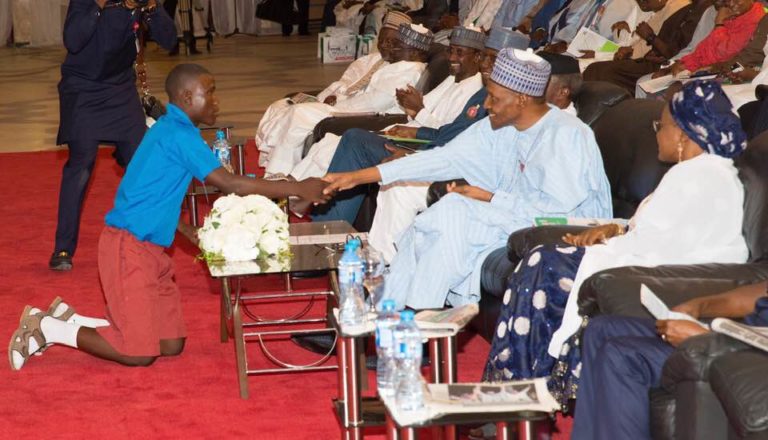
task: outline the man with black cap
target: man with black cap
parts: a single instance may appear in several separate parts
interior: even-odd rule
[[[552,216],[606,218],[612,215],[610,190],[599,151],[591,129],[575,117],[548,105],[544,97],[551,69],[547,62],[530,51],[504,49],[499,53],[487,87],[488,95],[485,101],[488,117],[475,124],[444,146],[373,167],[348,173],[330,174],[323,178],[330,183],[325,192],[349,189],[361,184],[377,182],[384,184],[402,181],[437,181],[464,178],[469,184],[451,186],[447,195],[418,216],[397,242],[398,251],[390,266],[382,297],[395,300],[399,309],[407,306],[414,309],[441,308],[448,304],[455,306],[477,302],[479,298],[480,265],[490,252],[505,245],[510,233],[533,224],[536,218]]]
[[[289,115],[284,118],[285,122],[265,133],[261,139],[260,150],[269,152],[266,167],[267,175],[275,176],[281,174],[287,176],[300,161],[304,141],[318,122],[327,117],[337,114],[365,112],[402,113],[395,96],[395,90],[417,83],[426,68],[427,52],[432,41],[432,33],[422,26],[402,24],[399,28],[397,44],[392,49],[394,62],[381,68],[374,73],[363,92],[332,106],[324,103],[306,103],[289,107]]]
[[[552,69],[550,81],[547,87],[545,97],[547,102],[575,116],[576,116],[576,110],[572,99],[578,94],[582,84],[582,77],[580,72],[578,60],[572,57],[564,55],[545,52],[540,52],[538,55],[550,63]]]

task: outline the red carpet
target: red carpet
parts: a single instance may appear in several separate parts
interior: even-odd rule
[[[238,395],[233,344],[218,342],[218,285],[211,281],[204,266],[195,260],[196,251],[181,238],[171,251],[176,267],[176,279],[182,293],[189,336],[185,352],[177,358],[160,359],[150,368],[127,368],[59,346],[52,347],[42,356],[32,358],[20,372],[12,372],[6,363],[0,370],[0,438],[16,439],[24,438],[201,438],[336,439],[340,432],[329,401],[336,393],[336,372],[250,376],[251,400],[241,400]],[[120,171],[111,158],[109,150],[102,150],[93,174],[92,185],[84,206],[80,239],[73,272],[57,274],[46,269],[55,231],[58,187],[66,152],[0,154],[0,216],[5,226],[0,229],[0,337],[4,351],[25,303],[45,309],[55,296],[60,295],[83,315],[102,316],[103,302],[96,266],[96,243],[119,180]],[[463,381],[478,381],[489,345],[477,336],[467,335],[459,353],[459,378]],[[296,363],[313,359],[293,349],[290,343],[281,343],[277,350]],[[248,288],[253,289],[279,286],[280,278],[253,279]],[[266,364],[257,344],[249,344],[251,367]],[[283,313],[288,306],[270,306],[263,310],[269,317]],[[315,286],[323,281],[307,280],[297,286]]]

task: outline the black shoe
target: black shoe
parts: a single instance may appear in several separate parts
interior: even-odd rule
[[[49,269],[57,271],[69,271],[73,268],[72,255],[67,251],[58,251],[53,253],[49,262]]]
[[[291,341],[304,349],[318,354],[325,355],[329,353],[333,349],[335,341],[335,332],[327,332],[322,333],[318,333],[298,335],[291,335]]]
[[[168,55],[171,56],[175,56],[179,55],[179,43],[177,42],[173,48],[169,51]]]

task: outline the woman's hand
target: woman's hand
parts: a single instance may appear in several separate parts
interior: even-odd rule
[[[609,239],[613,237],[624,233],[624,228],[618,224],[610,223],[611,224],[602,225],[590,228],[578,234],[572,234],[568,233],[563,236],[562,240],[567,243],[574,246],[590,246],[599,243],[604,243]]]
[[[676,347],[688,338],[710,332],[698,324],[694,322],[683,320],[660,320],[656,322],[657,332],[663,340],[675,347]]]
[[[446,189],[448,193],[455,193],[460,194],[466,197],[485,202],[490,202],[494,194],[475,186],[467,185],[457,185],[456,182],[451,182],[446,185]]]

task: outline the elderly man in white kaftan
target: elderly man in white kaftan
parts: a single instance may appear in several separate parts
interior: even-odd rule
[[[401,54],[403,59],[385,66],[376,71],[362,93],[331,106],[320,102],[290,106],[288,110],[289,114],[281,119],[281,123],[265,133],[259,149],[269,151],[267,161],[266,172],[271,175],[281,174],[286,175],[300,162],[304,140],[321,120],[339,114],[365,112],[403,113],[396,100],[396,90],[417,84],[426,67],[426,53],[431,43],[432,35],[429,31],[418,25],[401,25],[398,31],[397,52]]]
[[[489,252],[504,245],[510,233],[533,224],[535,218],[543,216],[610,217],[612,213],[610,191],[599,151],[590,128],[576,118],[558,109],[549,107],[543,98],[550,73],[550,64],[531,52],[506,49],[499,53],[488,87],[488,97],[485,104],[489,111],[489,117],[479,121],[443,147],[416,154],[366,170],[325,176],[330,183],[327,191],[380,180],[383,185],[402,180],[419,180],[434,181],[465,177],[469,185],[457,188],[419,216],[398,243],[398,252],[391,264],[383,297],[395,299],[400,308],[407,306],[418,309],[443,307],[447,302],[455,306],[479,301],[479,268]]]
[[[391,62],[393,54],[391,52],[393,42],[397,37],[397,32],[400,24],[411,24],[411,18],[405,14],[398,12],[391,12],[385,17],[383,29],[377,40],[378,51],[359,58],[350,64],[340,79],[332,83],[317,95],[317,102],[333,105],[363,93],[370,82],[374,73]],[[271,149],[265,141],[267,134],[283,124],[289,123],[291,114],[290,110],[292,105],[304,105],[302,104],[294,104],[290,98],[283,98],[273,103],[269,106],[259,122],[255,138],[257,145],[262,153],[259,158],[261,166],[266,165],[268,154]]]
[[[416,128],[423,127],[438,128],[453,121],[459,114],[467,102],[482,86],[482,79],[478,69],[486,35],[478,29],[455,27],[451,39],[451,53],[448,57],[451,61],[450,74],[444,81],[422,98],[422,108],[418,109],[418,98],[415,104],[409,103],[408,98],[398,98],[399,102],[409,116],[409,122],[404,126]],[[306,157],[289,174],[299,181],[311,177],[322,177],[326,173],[342,136],[329,133],[311,147]],[[406,95],[414,93],[420,95],[417,90],[409,90]]]

